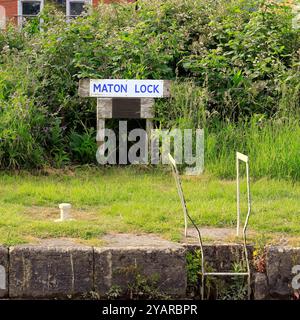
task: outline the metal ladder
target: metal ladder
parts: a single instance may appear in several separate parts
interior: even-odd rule
[[[246,263],[247,272],[206,272],[205,267],[205,260],[203,247],[203,243],[200,230],[194,221],[189,214],[187,209],[186,202],[183,191],[180,177],[175,160],[169,153],[169,160],[172,170],[173,175],[176,183],[178,193],[181,203],[184,215],[184,223],[185,227],[184,232],[186,238],[187,236],[187,231],[188,219],[190,221],[197,232],[201,255],[201,299],[204,300],[205,286],[205,278],[208,276],[238,276],[247,277],[247,294],[248,300],[250,300],[251,292],[251,280],[250,267],[247,248],[247,230],[249,219],[251,212],[251,198],[250,187],[249,164],[249,158],[245,155],[238,152],[236,154],[237,189],[237,236],[239,235],[240,219],[240,192],[239,169],[240,161],[243,161],[246,165],[247,185],[247,189],[248,209],[246,217],[243,228],[243,253]]]

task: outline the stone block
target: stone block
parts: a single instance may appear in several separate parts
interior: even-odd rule
[[[270,291],[270,295],[274,298],[283,299],[290,299],[293,293],[293,291],[291,283],[294,276],[292,273],[292,268],[296,265],[300,265],[300,248],[282,247],[268,247],[267,251],[266,260],[266,269]]]
[[[258,272],[254,274],[254,300],[264,300],[268,299],[269,295],[268,279],[265,273],[258,273]]]
[[[9,274],[9,287],[10,297],[23,298],[56,298],[75,297],[92,291],[93,287],[93,249],[88,247],[70,247],[24,246],[18,246],[10,249]]]
[[[159,292],[173,297],[182,297],[186,295],[187,281],[185,250],[182,248],[143,248],[139,249],[127,248],[94,248],[95,266],[95,290],[101,297],[105,296],[113,286],[117,286],[122,290],[122,294],[126,294],[135,281],[137,276],[147,279],[156,283]]]

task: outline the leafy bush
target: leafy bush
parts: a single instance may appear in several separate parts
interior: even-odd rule
[[[174,94],[171,100],[157,100],[156,105],[157,126],[204,127],[210,134],[207,143],[213,150],[209,150],[207,161],[209,168],[223,175],[231,175],[231,168],[226,173],[214,166],[223,157],[220,148],[234,150],[238,140],[231,135],[232,128],[242,137],[248,134],[250,140],[263,132],[255,131],[256,124],[249,126],[250,119],[262,115],[264,119],[299,119],[299,60],[300,50],[299,31],[292,28],[293,13],[290,7],[278,4],[274,1],[252,0],[165,0],[139,0],[139,11],[134,4],[124,4],[100,5],[90,13],[68,22],[54,7],[47,7],[41,15],[43,25],[38,29],[35,21],[19,32],[12,26],[0,34],[0,134],[2,138],[0,164],[2,168],[49,165],[61,166],[71,162],[93,162],[96,143],[92,141],[96,125],[95,112],[95,99],[84,99],[77,97],[78,79],[87,77],[102,78],[176,79],[173,89]],[[300,162],[296,151],[292,157],[282,158],[292,177],[300,176],[295,170],[294,163]],[[265,167],[260,173],[282,176],[284,172]],[[291,126],[284,127],[287,120],[283,120],[283,128],[277,139],[283,139],[283,134],[290,135]],[[218,129],[229,139],[213,142],[219,134]],[[18,122],[18,107],[28,114]],[[30,152],[36,152],[35,156],[30,157]]]
[[[2,166],[13,168],[39,166],[44,163],[44,151],[42,147],[43,141],[40,140],[39,132],[44,131],[45,116],[42,110],[38,113],[36,111],[31,101],[29,101],[27,97],[19,93],[16,93],[15,97],[10,100],[10,105],[3,110],[0,119],[0,142],[0,157]]]
[[[96,154],[97,148],[95,142],[96,137],[96,133],[94,128],[89,128],[91,129],[85,129],[84,133],[80,134],[74,131],[71,132],[70,139],[70,146],[73,157],[74,160],[80,163],[91,163],[95,162],[96,158]]]
[[[193,52],[183,58],[183,67],[194,75],[197,82],[206,86],[210,95],[208,110],[215,110],[226,119],[235,119],[257,113],[261,113],[271,116],[277,113],[279,109],[278,99],[282,96],[282,85],[287,78],[287,69],[299,78],[299,70],[293,69],[299,62],[299,32],[292,27],[292,12],[288,7],[276,5],[270,1],[265,2],[249,1],[229,1],[226,6],[222,4],[218,13],[211,17],[208,34],[202,36],[201,41],[196,41]],[[298,98],[299,105],[299,90],[297,90]]]
[[[23,50],[25,46],[25,36],[24,31],[19,31],[14,27],[10,25],[9,25],[7,29],[4,31],[0,31],[0,63],[4,62],[1,60],[1,56],[7,54],[7,51],[12,50]]]

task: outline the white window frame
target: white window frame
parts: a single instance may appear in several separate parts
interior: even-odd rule
[[[71,3],[77,2],[81,3],[84,2],[86,4],[92,4],[93,1],[91,0],[66,0],[66,17],[67,21],[71,20],[69,19],[77,16],[71,15]]]
[[[19,26],[22,26],[23,24],[23,5],[22,7],[23,2],[40,2],[40,13],[43,10],[44,6],[44,0],[18,0],[18,22]]]

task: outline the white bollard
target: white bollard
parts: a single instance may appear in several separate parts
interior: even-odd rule
[[[67,203],[61,203],[60,205],[59,203],[60,215],[60,219],[54,220],[57,222],[65,221],[68,220],[72,220],[71,217],[70,210],[71,212],[71,204]]]

